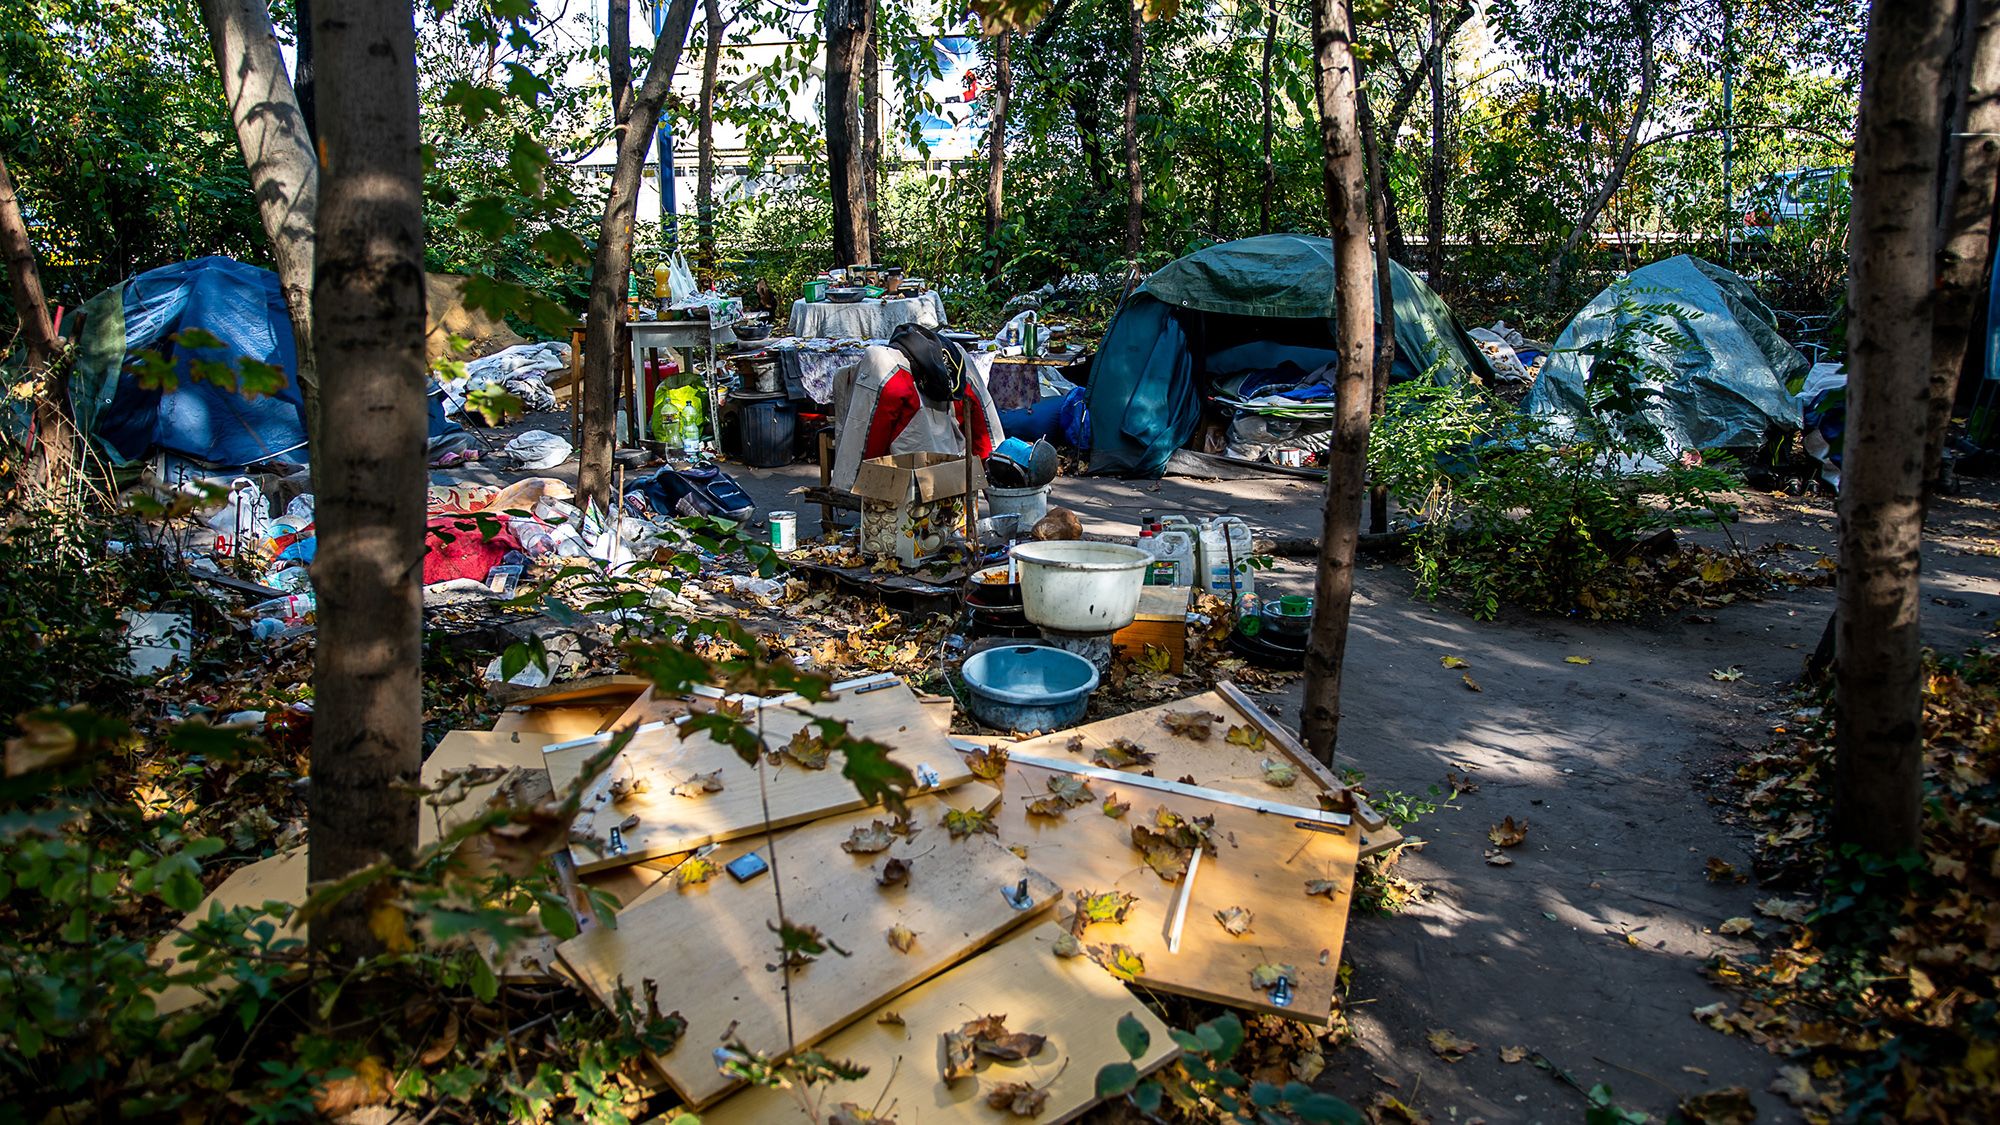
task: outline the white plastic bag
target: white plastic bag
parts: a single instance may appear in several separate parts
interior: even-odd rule
[[[239,477],[231,482],[230,493],[221,510],[208,518],[206,525],[216,533],[213,542],[213,553],[217,558],[232,557],[246,550],[252,550],[270,538],[270,507],[260,488],[248,478]]]
[[[523,469],[540,470],[552,468],[563,463],[572,455],[573,447],[568,440],[551,432],[537,429],[523,432],[508,442],[503,451],[516,459]]]
[[[672,305],[678,306],[695,298],[698,292],[698,288],[693,271],[682,252],[676,251],[669,260],[669,300]]]

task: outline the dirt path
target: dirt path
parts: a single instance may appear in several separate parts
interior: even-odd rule
[[[1348,655],[1340,764],[1360,769],[1376,794],[1397,792],[1441,805],[1409,830],[1425,842],[1402,862],[1429,894],[1396,916],[1356,916],[1348,938],[1354,1047],[1334,1054],[1321,1084],[1361,1105],[1386,1092],[1436,1121],[1577,1121],[1584,1097],[1533,1063],[1502,1063],[1503,1046],[1536,1051],[1586,1089],[1605,1082],[1619,1103],[1664,1117],[1680,1095],[1726,1085],[1748,1086],[1768,1122],[1795,1116],[1766,1089],[1779,1058],[1696,1023],[1690,1010],[1728,997],[1698,972],[1710,954],[1749,943],[1713,932],[1722,919],[1749,914],[1770,889],[1706,880],[1709,856],[1750,870],[1748,840],[1717,816],[1735,760],[1784,720],[1791,683],[1826,622],[1832,589],[1803,588],[1663,621],[1619,625],[1510,614],[1490,623],[1416,600],[1401,569],[1376,562],[1361,573]],[[1988,636],[2000,605],[2000,488],[1974,481],[1968,495],[1938,505],[1925,561],[1925,638],[1942,652],[1961,651]],[[1127,481],[1063,478],[1055,500],[1080,512],[1090,532],[1129,532],[1141,511],[1233,512],[1272,533],[1317,537],[1320,486],[1306,481]],[[1734,537],[1748,547],[1788,543],[1787,565],[1801,571],[1834,546],[1832,502],[1749,496]],[[730,468],[763,509],[799,507],[786,490],[817,479],[810,467]],[[1530,822],[1528,837],[1503,868],[1485,862],[1487,828],[1507,816]],[[1481,1045],[1456,1064],[1439,1059],[1426,1040],[1438,1028]],[[1284,592],[1309,592],[1310,570],[1286,563],[1267,579]],[[1268,699],[1275,713],[1296,717],[1301,684]],[[1460,656],[1482,690],[1474,692],[1439,657]],[[1448,770],[1478,786],[1449,800]],[[1734,667],[1742,677],[1721,682],[1710,672]]]

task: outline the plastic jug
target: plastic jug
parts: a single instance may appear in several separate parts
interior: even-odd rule
[[[1254,592],[1254,582],[1248,561],[1253,553],[1253,539],[1247,524],[1235,517],[1221,517],[1201,523],[1196,545],[1199,585],[1204,590],[1234,599]]]
[[[1194,538],[1184,531],[1163,531],[1139,536],[1139,548],[1153,555],[1153,562],[1146,567],[1146,586],[1187,586],[1194,582]]]

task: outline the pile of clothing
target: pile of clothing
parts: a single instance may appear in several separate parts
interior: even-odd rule
[[[1548,345],[1527,339],[1521,332],[1508,326],[1501,320],[1486,328],[1473,328],[1466,331],[1487,357],[1499,381],[1527,386],[1534,382],[1549,351]]]
[[[525,409],[530,412],[553,411],[559,405],[547,381],[547,374],[569,369],[571,350],[566,342],[548,341],[513,346],[488,356],[466,362],[463,376],[440,380],[448,413],[460,414],[472,392],[494,385],[520,399]]]

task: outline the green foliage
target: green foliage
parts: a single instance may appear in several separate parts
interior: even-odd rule
[[[1418,592],[1427,599],[1452,592],[1475,617],[1492,618],[1504,603],[1535,610],[1604,616],[1635,613],[1645,602],[1631,595],[1638,540],[1662,528],[1719,525],[1734,512],[1720,497],[1734,482],[1726,471],[1670,449],[1645,414],[1665,374],[1654,345],[1691,346],[1666,318],[1669,306],[1644,304],[1628,290],[1612,313],[1618,327],[1609,339],[1592,345],[1589,411],[1573,423],[1521,413],[1475,385],[1438,387],[1421,378],[1394,389],[1370,439],[1371,472],[1422,520],[1411,540]]]
[[[159,607],[172,593],[157,553],[128,537],[129,549],[123,554],[108,554],[105,543],[115,534],[109,524],[70,507],[15,511],[0,532],[0,572],[8,576],[0,585],[0,648],[15,658],[0,661],[0,735],[16,732],[15,717],[39,707],[86,702],[116,710],[131,700],[136,684],[129,671],[121,610]]]
[[[1229,1065],[1246,1042],[1244,1025],[1232,1011],[1188,1029],[1169,1032],[1180,1052],[1164,1069],[1142,1078],[1136,1065],[1150,1048],[1150,1036],[1136,1018],[1127,1013],[1118,1024],[1117,1035],[1130,1060],[1104,1065],[1095,1077],[1095,1092],[1102,1098],[1124,1097],[1139,1113],[1152,1117],[1168,1106],[1191,1120],[1236,1122],[1245,1125],[1284,1125],[1295,1122],[1317,1125],[1358,1125],[1364,1118],[1346,1102],[1297,1081],[1278,1083],[1251,1079]]]

